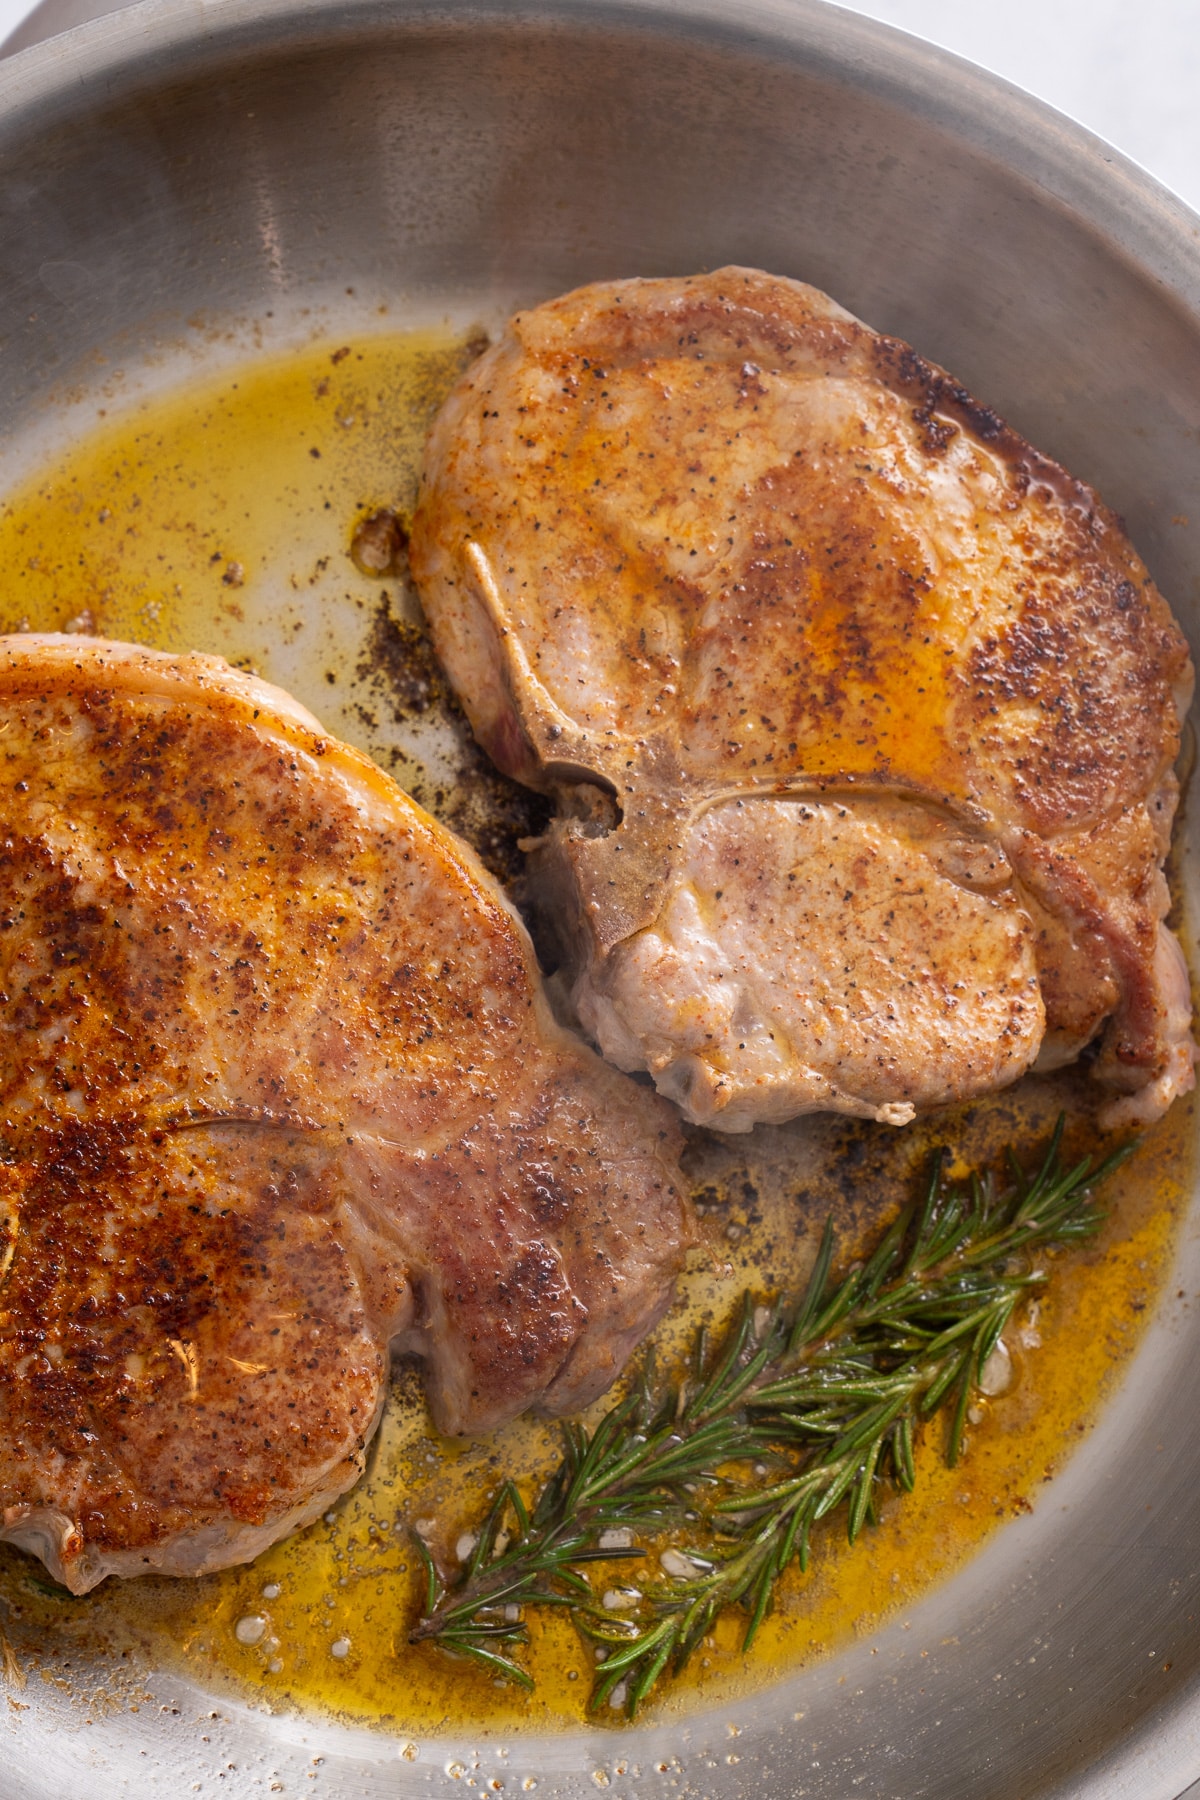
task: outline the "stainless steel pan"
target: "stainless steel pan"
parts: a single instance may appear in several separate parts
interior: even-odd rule
[[[133,371],[204,337],[190,321],[292,320],[313,307],[353,329],[386,299],[395,317],[490,316],[596,276],[681,272],[737,260],[804,277],[947,365],[1114,503],[1196,642],[1200,632],[1200,223],[1145,175],[1044,108],[940,52],[813,0],[661,0],[433,5],[410,0],[154,0],[31,49],[0,66],[0,481],[7,482],[72,420],[72,403],[116,363]],[[1178,1271],[1127,1379],[1095,1432],[1031,1515],[1005,1528],[964,1573],[875,1637],[735,1708],[696,1716],[686,1728],[412,1745],[213,1700],[162,1675],[137,1706],[85,1712],[75,1697],[38,1683],[1,1711],[0,1794],[13,1799],[182,1794],[418,1795],[494,1784],[542,1795],[737,1796],[824,1800],[1176,1800],[1200,1775],[1200,1435],[1193,1430],[1200,1345],[1200,1235],[1185,1228]]]

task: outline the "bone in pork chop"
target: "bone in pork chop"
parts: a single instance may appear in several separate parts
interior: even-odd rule
[[[1189,991],[1161,870],[1178,793],[1172,769],[1193,675],[1182,636],[1117,521],[1097,498],[901,342],[875,334],[811,287],[730,268],[705,278],[597,284],[523,314],[459,382],[432,429],[410,554],[436,645],[484,746],[507,773],[559,797],[559,815],[533,855],[530,878],[558,932],[580,1019],[620,1068],[646,1069],[691,1119],[732,1130],[826,1108],[902,1123],[918,1109],[998,1088],[1031,1067],[1064,1064],[1098,1038],[1093,1073],[1114,1091],[1108,1122],[1153,1118],[1193,1082]]]
[[[381,1409],[390,1344],[425,1355],[434,1417],[446,1431],[482,1430],[529,1407],[573,1411],[603,1390],[665,1305],[691,1229],[673,1174],[677,1129],[670,1107],[609,1069],[549,1016],[525,930],[477,860],[361,755],[332,739],[288,696],[207,656],[166,656],[93,640],[32,636],[0,640],[0,757],[4,786],[0,951],[3,1032],[0,1188],[0,1535],[39,1553],[58,1580],[82,1593],[110,1572],[195,1573],[242,1561],[317,1514],[357,1479]]]

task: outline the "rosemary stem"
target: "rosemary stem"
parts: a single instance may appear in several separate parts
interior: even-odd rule
[[[1048,1279],[1042,1251],[1085,1239],[1101,1222],[1092,1192],[1133,1149],[1130,1144],[1094,1167],[1089,1159],[1062,1169],[1062,1120],[1034,1173],[1026,1177],[1010,1154],[1004,1186],[990,1171],[951,1185],[939,1154],[920,1198],[889,1227],[867,1261],[835,1280],[833,1228],[827,1224],[805,1295],[790,1315],[776,1303],[758,1334],[756,1297],[747,1293],[723,1342],[710,1354],[704,1333],[696,1339],[689,1380],[654,1392],[649,1375],[606,1412],[590,1435],[577,1422],[564,1425],[562,1461],[528,1501],[511,1479],[498,1488],[466,1568],[443,1577],[422,1543],[428,1592],[412,1641],[435,1641],[528,1688],[532,1678],[509,1649],[526,1642],[525,1611],[542,1607],[566,1609],[584,1638],[600,1646],[590,1705],[622,1703],[631,1718],[667,1672],[684,1666],[720,1612],[736,1604],[746,1611],[745,1643],[753,1641],[787,1567],[807,1568],[812,1527],[844,1502],[850,1539],[874,1518],[885,1485],[909,1492],[915,1484],[914,1435],[942,1407],[950,1416],[944,1452],[951,1467],[960,1456],[982,1369],[1021,1300]],[[606,1610],[584,1571],[591,1563],[647,1556],[666,1533],[674,1545],[658,1559],[664,1578],[643,1579],[632,1613]],[[620,1545],[604,1536],[621,1527]]]

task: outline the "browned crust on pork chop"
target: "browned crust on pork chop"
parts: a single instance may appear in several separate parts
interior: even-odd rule
[[[476,859],[361,755],[332,739],[287,696],[208,657],[172,657],[95,640],[25,637],[0,640],[0,1021],[0,1505],[3,1536],[36,1550],[60,1580],[82,1592],[109,1572],[196,1572],[243,1560],[317,1513],[357,1478],[381,1405],[391,1344],[425,1356],[435,1417],[445,1431],[481,1430],[528,1407],[571,1410],[600,1392],[665,1305],[691,1229],[674,1171],[678,1132],[666,1105],[610,1070],[550,1017],[524,928]]]
[[[993,848],[1005,865],[995,899],[1035,958],[1038,998],[1002,1071],[986,1072],[987,1005],[947,1023],[965,1046],[962,1077],[942,1097],[982,1091],[1033,1063],[1066,1061],[1099,1036],[1095,1073],[1128,1100],[1112,1116],[1153,1117],[1193,1078],[1186,972],[1164,920],[1168,899],[1161,869],[1177,795],[1172,769],[1193,677],[1185,640],[1118,521],[1096,496],[904,343],[873,332],[814,289],[747,269],[687,279],[596,284],[519,315],[452,393],[431,433],[410,554],[437,646],[485,747],[508,773],[560,796],[560,814],[537,854],[532,878],[552,894],[581,1014],[606,1052],[627,1067],[644,1067],[696,1117],[735,1128],[826,1103],[885,1117],[909,1116],[928,1019],[921,1020],[908,1073],[845,1083],[835,1029],[818,1043],[766,964],[803,922],[783,908],[753,945],[712,936],[709,900],[693,878],[701,821],[716,806],[745,802],[745,901],[775,877],[757,855],[754,799],[834,799],[851,809],[883,799],[939,814],[947,832]],[[745,1032],[723,1033],[715,986],[702,1027],[717,1048],[684,1048],[696,1010],[663,1038],[664,992],[637,989],[647,932],[660,935],[684,884],[706,922],[705,947],[672,939],[672,955],[713,958],[740,987],[734,1017],[782,1042],[783,1074],[740,1059]],[[920,979],[926,946],[895,924],[898,982]],[[943,933],[942,983],[970,945]]]

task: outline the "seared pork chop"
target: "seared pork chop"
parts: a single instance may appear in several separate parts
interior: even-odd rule
[[[707,277],[594,285],[520,315],[451,393],[430,435],[410,555],[436,645],[484,746],[507,773],[559,797],[559,814],[530,864],[571,974],[578,1017],[620,1068],[646,1070],[691,1119],[732,1131],[822,1107],[903,1123],[918,1109],[1000,1087],[1031,1066],[1063,1064],[1099,1038],[1093,1072],[1117,1094],[1108,1120],[1152,1119],[1193,1082],[1189,990],[1161,872],[1178,791],[1172,769],[1193,675],[1182,635],[1117,521],[1097,498],[904,344],[871,331],[811,287],[730,268]]]
[[[111,1571],[193,1573],[244,1560],[320,1511],[357,1479],[382,1403],[390,1345],[424,1355],[435,1420],[449,1432],[480,1431],[527,1408],[573,1411],[603,1390],[665,1305],[691,1229],[674,1173],[677,1128],[670,1107],[608,1068],[550,1017],[524,928],[471,853],[284,694],[207,656],[168,656],[96,640],[26,636],[0,640],[0,754],[4,799],[0,892],[0,1141],[0,1535],[39,1553],[58,1580],[82,1593]]]

